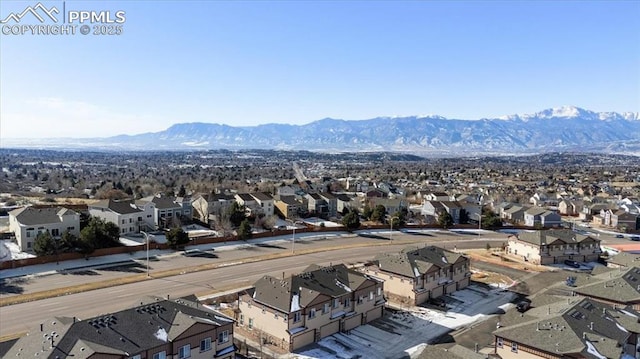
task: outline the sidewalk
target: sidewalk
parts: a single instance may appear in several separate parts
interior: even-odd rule
[[[84,268],[98,268],[111,266],[119,264],[131,263],[133,261],[146,261],[147,256],[147,252],[143,250],[135,252],[96,257],[90,257],[87,259],[79,259],[41,264],[9,269],[0,270],[0,280],[4,279],[27,276],[39,276],[55,274],[64,271],[78,270]],[[187,250],[214,251],[214,252],[235,250],[266,243],[273,244],[285,244],[290,245],[293,236],[286,235],[245,241],[227,242],[211,244],[207,244],[191,245],[186,247]],[[322,239],[330,237],[343,237],[352,235],[345,232],[326,232],[320,233],[308,232],[304,233],[296,234],[296,241],[301,240],[307,241],[312,240]],[[182,255],[182,251],[149,249],[149,258],[162,257],[168,257]]]

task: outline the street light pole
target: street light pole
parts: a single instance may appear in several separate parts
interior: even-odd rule
[[[139,232],[145,236],[146,248],[146,269],[147,277],[150,277],[149,262],[149,236],[146,232],[142,231]]]
[[[393,218],[390,218],[390,242],[392,242],[393,228]]]
[[[296,228],[295,223],[293,223],[293,227],[292,244],[292,254],[294,254],[295,242],[295,232]]]

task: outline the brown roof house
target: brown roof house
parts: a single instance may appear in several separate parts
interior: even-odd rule
[[[254,286],[239,296],[239,313],[238,324],[260,336],[262,340],[290,351],[294,351],[337,332],[347,332],[356,327],[382,317],[384,308],[383,282],[341,264],[325,267],[311,265],[303,272],[285,279],[265,276],[257,281]]]
[[[562,263],[566,260],[574,260],[580,262],[587,262],[596,261],[601,253],[600,240],[589,236],[579,234],[568,229],[539,231],[522,232],[516,236],[511,236],[508,241],[507,253],[517,256],[521,256],[525,261],[529,261],[535,264],[547,264]]]
[[[385,291],[390,301],[418,305],[430,299],[462,289],[469,285],[470,277],[470,260],[466,256],[434,246],[429,246],[421,248],[408,248],[396,253],[386,253],[377,256],[371,265],[364,267],[364,273],[371,275],[384,281]]]
[[[0,353],[2,358],[97,359],[165,359],[169,358],[180,359],[230,359],[235,357],[235,348],[233,342],[233,320],[221,314],[187,298],[168,300],[161,298],[148,298],[132,308],[109,314],[81,320],[75,317],[59,317],[45,321],[11,346],[6,353]]]

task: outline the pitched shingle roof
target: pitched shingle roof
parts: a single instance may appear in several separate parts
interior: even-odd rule
[[[436,269],[445,268],[449,267],[462,258],[467,259],[463,255],[434,246],[429,246],[421,248],[409,247],[396,254],[394,253],[385,253],[378,255],[375,259],[380,270],[414,278]]]
[[[568,229],[560,229],[558,230],[538,231],[522,232],[517,235],[519,240],[539,246],[542,245],[547,245],[554,242],[559,241],[566,244],[573,243],[590,242],[588,241],[600,242],[600,240],[585,235],[579,234]]]
[[[322,267],[314,265],[310,266],[302,273],[290,277],[286,280],[282,280],[269,276],[264,276],[254,284],[253,297],[256,301],[277,309],[285,313],[293,312],[305,307],[317,297],[323,295],[332,298],[339,297],[356,290],[367,282],[374,284],[376,281],[361,273],[340,264],[328,267]]]
[[[142,212],[142,210],[138,209],[135,204],[133,200],[118,200],[106,199],[93,204],[89,205],[89,208],[101,208],[108,209],[116,213],[121,214],[130,214],[135,213]]]
[[[77,212],[61,207],[46,208],[22,207],[9,212],[9,214],[13,216],[23,225],[29,225],[50,224],[62,222],[61,216],[70,215],[77,215]]]
[[[560,314],[537,318],[533,320],[518,324],[501,328],[493,332],[496,336],[511,340],[524,345],[554,354],[580,354],[588,358],[593,358],[590,347],[595,348],[601,354],[610,358],[619,358],[622,350],[620,345],[625,343],[630,334],[615,321],[617,315],[626,315],[615,310],[612,306],[588,299],[582,299],[564,311]]]
[[[78,321],[70,318],[58,318],[47,322],[42,333],[36,329],[32,334],[19,339],[7,353],[9,357],[31,357],[58,358],[63,359],[67,357],[77,359],[87,358],[93,354],[134,355],[164,344],[167,340],[171,341],[197,323],[208,325],[214,328],[232,323],[232,319],[196,303],[181,299],[170,301],[161,299],[143,302],[137,307],[110,314]],[[43,332],[49,345],[43,346]],[[54,348],[49,344],[53,340]]]

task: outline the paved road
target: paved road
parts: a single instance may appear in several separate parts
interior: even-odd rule
[[[251,263],[233,265],[206,271],[191,273],[159,279],[154,279],[120,286],[3,307],[0,307],[0,336],[29,330],[44,320],[49,320],[54,316],[73,316],[85,318],[120,310],[134,305],[141,296],[153,295],[177,297],[195,293],[202,294],[235,285],[240,286],[250,284],[266,273],[278,277],[301,271],[309,264],[352,263],[370,260],[378,253],[400,250],[412,242],[416,245],[435,243],[451,248],[484,248],[487,242],[504,241],[501,235],[491,235],[489,239],[484,239],[480,236],[468,235],[402,235],[394,233],[394,240],[387,245],[327,251]],[[22,284],[26,293],[90,281],[99,281],[109,278],[132,275],[129,271],[103,270],[85,270],[80,273],[63,275],[58,274],[34,279]],[[204,258],[176,256],[165,258],[153,263],[154,270],[196,265],[213,261],[232,261],[243,252],[251,252],[246,257],[271,253],[271,251],[290,251],[290,248],[263,247],[252,249],[219,252],[220,258]],[[380,243],[381,239],[337,238],[330,240],[302,242],[296,243],[297,249],[306,246],[329,247],[358,240],[364,243]],[[133,272],[142,270],[138,266]]]

